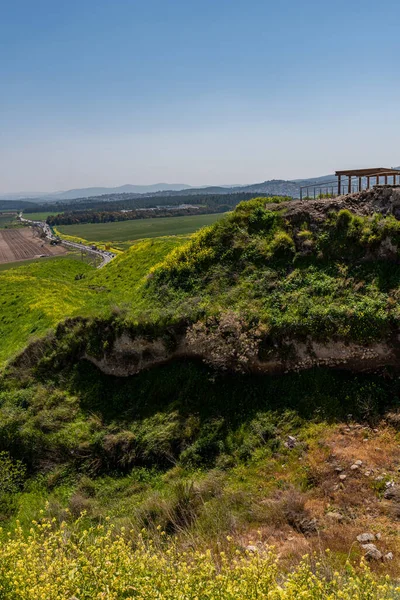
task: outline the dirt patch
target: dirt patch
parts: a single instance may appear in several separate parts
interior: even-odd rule
[[[5,263],[26,260],[36,258],[40,256],[51,256],[65,254],[66,250],[61,246],[52,246],[47,242],[40,238],[36,229],[28,227],[20,229],[10,229],[0,230],[0,263]]]

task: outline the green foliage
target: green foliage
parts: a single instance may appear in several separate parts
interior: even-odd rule
[[[0,451],[0,521],[10,517],[15,511],[17,507],[17,494],[22,488],[26,475],[26,470],[25,466],[21,461],[12,459],[8,451]]]

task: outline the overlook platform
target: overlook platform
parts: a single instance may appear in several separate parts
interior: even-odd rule
[[[337,196],[354,193],[380,185],[391,185],[395,186],[400,185],[400,170],[391,168],[380,167],[378,168],[373,168],[349,170],[341,170],[335,172],[336,179],[308,185],[300,187],[300,199]]]

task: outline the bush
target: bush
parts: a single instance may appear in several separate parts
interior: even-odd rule
[[[278,231],[275,235],[270,245],[270,249],[273,256],[279,259],[289,259],[293,257],[295,253],[295,246],[293,238],[285,231]]]

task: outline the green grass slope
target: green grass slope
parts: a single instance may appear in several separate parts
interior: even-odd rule
[[[140,304],[140,289],[145,283],[145,277],[151,267],[162,261],[173,248],[187,240],[177,236],[139,242],[102,269],[97,270],[79,261],[66,258],[25,264],[0,272],[0,365],[16,353],[24,348],[31,339],[39,337],[66,318],[79,315],[88,316],[107,314],[115,307],[123,307],[137,314]]]
[[[189,314],[193,320],[233,310],[241,314],[248,323],[261,323],[272,336],[311,336],[316,339],[340,338],[365,342],[387,334],[399,325],[400,269],[399,265],[400,223],[392,217],[359,217],[345,210],[330,215],[325,222],[311,225],[306,221],[297,223],[285,217],[285,209],[270,211],[265,198],[240,204],[235,211],[216,224],[202,230],[183,248],[179,248],[169,255],[163,265],[152,270],[152,277],[149,281],[148,296],[155,303],[167,305],[171,321]]]
[[[85,303],[85,297],[75,284],[75,279],[77,275],[90,272],[91,268],[74,260],[61,258],[55,261],[34,262],[28,265],[23,265],[0,273],[0,364],[23,348],[32,337],[37,337],[44,334],[47,330],[72,313],[81,310]]]

